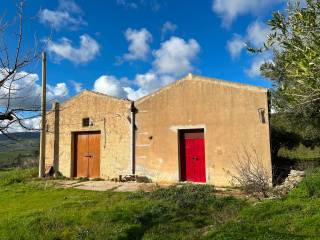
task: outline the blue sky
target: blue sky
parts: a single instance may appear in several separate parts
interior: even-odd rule
[[[247,53],[244,46],[245,41],[255,46],[261,45],[269,31],[265,23],[271,16],[272,11],[285,8],[285,0],[171,0],[110,0],[106,1],[90,0],[64,0],[58,1],[30,0],[26,2],[25,16],[34,16],[33,20],[28,22],[25,28],[26,37],[25,46],[31,45],[35,32],[38,39],[42,40],[51,35],[46,47],[48,56],[47,67],[47,73],[49,98],[65,99],[84,89],[91,89],[115,96],[136,99],[191,72],[195,74],[266,87],[271,87],[271,82],[259,76],[259,65],[265,60],[271,59],[269,55],[254,56]],[[41,71],[40,64],[35,67],[24,70],[33,73],[34,92],[38,90],[40,82]],[[16,1],[6,0],[1,0],[1,10],[6,11],[8,18],[14,10]],[[14,48],[14,41],[9,42],[10,47]]]

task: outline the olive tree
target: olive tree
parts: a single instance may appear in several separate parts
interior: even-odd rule
[[[274,109],[278,112],[283,112],[295,115],[300,119],[300,123],[311,123],[315,126],[320,126],[320,0],[306,0],[306,4],[302,5],[298,2],[290,1],[287,6],[286,10],[283,12],[278,11],[273,13],[272,17],[268,22],[271,31],[262,48],[256,49],[248,47],[249,51],[260,54],[269,50],[272,54],[272,61],[265,62],[260,69],[263,76],[272,80],[274,86],[272,92]]]

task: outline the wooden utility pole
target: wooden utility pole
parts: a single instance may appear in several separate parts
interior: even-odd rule
[[[45,169],[45,156],[46,136],[46,54],[44,51],[42,54],[42,90],[41,109],[41,117],[42,115],[41,124],[40,144],[39,168],[39,178],[44,177]]]

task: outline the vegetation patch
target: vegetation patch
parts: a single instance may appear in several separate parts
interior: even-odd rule
[[[2,186],[6,186],[17,183],[23,183],[30,180],[35,177],[37,176],[37,169],[35,168],[29,168],[25,169],[19,168],[12,168],[14,169],[9,169],[1,170],[0,168],[0,187]]]
[[[217,196],[214,187],[207,185],[182,184],[156,190],[152,192],[125,193],[109,191],[103,192],[86,191],[75,189],[65,189],[55,188],[51,182],[46,180],[35,180],[37,169],[21,169],[0,170],[0,239],[164,239],[316,239],[320,234],[320,215],[319,211],[320,201],[320,169],[309,170],[305,179],[283,199],[269,200],[253,203],[231,197]]]
[[[215,229],[234,218],[241,209],[247,205],[244,201],[229,197],[217,197],[213,187],[208,185],[178,185],[148,193],[124,193],[108,191],[104,192],[97,192],[74,189],[65,189],[55,188],[50,181],[32,179],[38,174],[35,169],[12,169],[0,172],[1,183],[0,188],[0,214],[5,217],[0,218],[0,239],[195,239],[206,234],[210,230]]]
[[[285,198],[277,200],[268,200],[242,209],[238,216],[223,226],[217,231],[214,231],[207,235],[207,239],[317,239],[320,235],[320,214],[318,210],[320,205],[319,190],[319,186],[320,178],[319,169],[315,169],[308,172],[306,177],[297,188],[293,189]]]

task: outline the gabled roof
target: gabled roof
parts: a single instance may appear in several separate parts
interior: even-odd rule
[[[84,93],[86,92],[97,95],[102,96],[107,98],[111,98],[115,100],[126,101],[126,102],[130,102],[131,101],[125,98],[121,98],[117,97],[102,93],[86,89],[84,90],[80,93]]]
[[[156,91],[149,94],[141,98],[136,100],[137,103],[141,102],[148,98],[160,93],[161,92],[168,89],[180,84],[185,81],[205,81],[210,83],[215,84],[241,89],[258,92],[266,92],[269,90],[266,88],[251,85],[234,82],[230,81],[222,80],[214,78],[210,78],[197,75],[194,75],[190,73],[188,75],[168,85],[161,88]],[[130,100],[116,97],[90,90],[85,89],[85,90],[63,102],[62,104],[64,104],[81,96],[86,93],[97,95],[110,99],[113,99],[117,101],[131,102]]]
[[[64,102],[61,104],[64,104],[70,101],[74,100],[79,97],[85,94],[89,94],[96,95],[103,97],[107,99],[111,99],[113,100],[125,102],[130,103],[131,101],[127,99],[123,99],[116,97],[105,94],[98,92],[90,90],[85,89],[85,90],[82,91],[78,94],[68,99]]]
[[[229,87],[241,89],[250,91],[261,92],[267,92],[269,88],[260,87],[247,84],[244,84],[230,81],[222,80],[214,78],[210,78],[197,75],[194,75],[190,73],[188,75],[164,87],[159,89],[158,90],[143,97],[135,101],[135,102],[139,103],[153,96],[158,94],[163,91],[169,89],[182,83],[182,82],[189,81],[203,81],[208,82],[214,84],[221,85]]]

